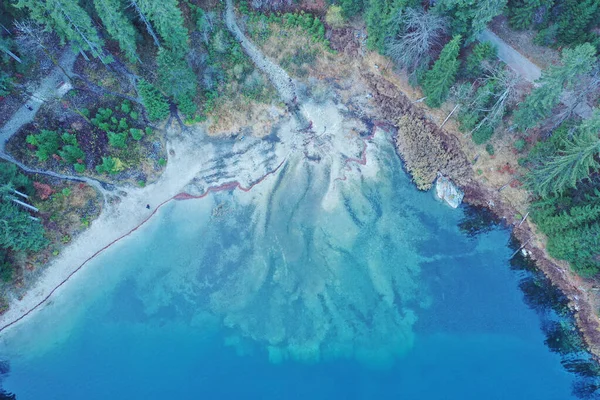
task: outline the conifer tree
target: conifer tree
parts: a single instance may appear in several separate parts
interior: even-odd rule
[[[513,0],[509,2],[509,22],[512,27],[518,29],[528,29],[533,25],[542,23],[548,14],[554,3],[554,0]]]
[[[178,58],[184,58],[188,50],[188,34],[181,11],[178,6],[177,0],[163,0],[159,1],[149,0],[136,0],[141,10],[151,21],[161,37],[165,46],[167,46]]]
[[[455,82],[460,64],[458,57],[460,50],[460,45],[462,38],[460,35],[455,35],[452,39],[443,49],[438,59],[430,70],[426,73],[423,85],[423,90],[426,97],[426,103],[431,107],[439,107],[444,101],[448,95],[450,89]]]
[[[557,38],[560,43],[567,45],[576,44],[584,42],[590,37],[589,33],[590,25],[599,8],[600,4],[600,0],[566,0],[562,6],[562,10],[558,21]]]
[[[487,24],[495,17],[501,13],[506,5],[506,0],[439,0],[435,6],[435,11],[441,15],[450,17],[452,34],[455,35],[461,34],[468,41],[486,28]]]
[[[592,70],[596,61],[596,51],[594,47],[587,42],[572,49],[564,49],[561,60],[563,65],[552,66],[542,73],[542,75],[538,82],[540,86],[534,89],[520,106],[514,115],[514,123],[519,130],[523,131],[536,126],[543,120],[550,115],[555,106],[559,104],[562,92],[565,87],[569,88]]]
[[[31,17],[35,20],[45,25],[47,28],[56,32],[63,41],[71,41],[77,44],[80,50],[85,51],[89,51],[104,63],[108,63],[112,60],[103,54],[103,47],[104,43],[92,23],[90,16],[79,5],[76,1],[64,0],[49,0],[45,1],[31,0],[18,0],[17,7],[26,7],[30,12]]]
[[[600,110],[596,110],[592,117],[581,124],[572,139],[565,142],[563,148],[560,153],[553,156],[539,168],[532,171],[530,178],[533,190],[542,196],[550,194],[563,194],[566,189],[575,187],[580,181],[589,177],[592,171],[597,171],[600,167],[598,159],[600,155]]]
[[[130,5],[135,11],[138,16],[145,26],[147,31],[153,39],[155,44],[157,47],[161,47],[161,45],[155,32],[153,28],[148,19],[138,4],[139,3],[135,0],[130,0]]]
[[[132,23],[125,14],[120,0],[94,0],[94,6],[109,35],[118,42],[121,49],[132,63],[138,59],[136,52],[136,33]]]

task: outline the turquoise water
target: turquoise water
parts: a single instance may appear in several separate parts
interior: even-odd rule
[[[378,175],[337,182],[331,190],[328,172],[318,165],[292,159],[283,169],[247,194],[239,191],[213,194],[204,199],[169,203],[146,226],[92,262],[46,306],[24,323],[0,337],[0,360],[6,360],[2,387],[20,399],[316,399],[557,399],[593,398],[596,381],[592,365],[580,348],[562,298],[520,259],[510,264],[509,232],[500,226],[480,222],[486,216],[469,209],[451,210],[434,199],[431,193],[418,192],[404,173],[390,145],[380,153]]]

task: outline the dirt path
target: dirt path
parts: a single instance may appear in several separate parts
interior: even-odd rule
[[[20,130],[22,126],[33,121],[37,113],[44,102],[60,99],[73,87],[60,67],[55,66],[51,73],[42,80],[37,88],[27,101],[17,110],[0,130],[0,158],[16,165],[25,172],[41,174],[56,178],[86,183],[97,189],[101,193],[106,196],[108,192],[114,190],[113,185],[90,178],[81,176],[74,176],[61,174],[50,171],[33,169],[18,161],[6,152],[6,144],[11,137]],[[64,50],[58,62],[61,66],[68,74],[72,74],[72,70],[77,56],[68,46]]]
[[[292,80],[289,76],[282,68],[267,57],[246,37],[237,24],[234,12],[232,0],[226,0],[225,22],[228,28],[242,46],[255,65],[267,75],[284,102],[289,106],[294,105],[297,99],[296,92],[296,88]]]
[[[520,76],[527,81],[532,83],[541,77],[541,68],[529,60],[490,30],[486,29],[479,35],[478,40],[482,42],[487,41],[493,44],[497,48],[498,58],[504,62]]]
[[[478,40],[482,42],[487,41],[491,43],[497,48],[498,58],[504,62],[521,77],[525,80],[536,85],[535,81],[541,77],[541,68],[532,62],[516,50],[494,33],[487,29],[479,35]],[[574,108],[574,112],[582,118],[590,118],[593,110],[586,102],[582,102]],[[561,102],[570,108],[577,100],[575,93],[568,91],[564,91],[561,97]]]
[[[72,87],[69,81],[60,68],[55,66],[51,73],[42,80],[39,86],[25,104],[18,109],[0,130],[0,153],[5,154],[5,146],[7,141],[24,125],[30,122],[34,119],[42,104],[47,101],[60,98],[69,91]],[[63,52],[58,62],[67,72],[71,75],[73,66],[77,56],[68,46]],[[60,87],[57,86],[64,81]],[[32,110],[27,109],[28,105]]]

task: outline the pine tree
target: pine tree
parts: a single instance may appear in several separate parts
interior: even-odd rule
[[[141,10],[151,21],[161,37],[165,46],[166,46],[179,58],[184,58],[189,50],[188,41],[188,32],[185,27],[182,13],[178,6],[177,0],[163,0],[159,1],[149,0],[137,0],[137,4]]]
[[[600,155],[600,140],[599,136],[600,128],[600,110],[596,110],[592,117],[581,124],[572,139],[564,142],[562,151],[548,159],[541,167],[533,170],[530,176],[530,182],[534,191],[543,197],[551,193],[558,194],[564,193],[566,189],[576,187],[577,183],[589,177],[592,171],[597,171],[600,167],[598,159]]]
[[[456,35],[443,49],[438,59],[430,70],[426,73],[424,81],[422,86],[424,93],[427,97],[425,101],[431,107],[440,107],[448,95],[450,89],[455,82],[460,63],[458,57],[460,50],[460,45],[462,38],[460,35]]]
[[[147,31],[153,39],[156,46],[160,48],[161,45],[155,32],[150,22],[138,4],[137,0],[130,0],[130,5],[135,11],[138,16],[145,26]]]
[[[436,4],[434,9],[438,14],[449,17],[452,33],[454,35],[461,35],[466,38],[467,42],[480,32],[484,30],[489,22],[495,17],[501,13],[506,5],[506,0],[439,0]]]
[[[94,6],[107,31],[112,38],[118,41],[120,48],[131,62],[135,62],[138,58],[136,51],[136,33],[132,23],[125,14],[120,0],[94,0]]]
[[[551,115],[552,111],[559,103],[562,92],[565,87],[569,88],[587,74],[591,72],[596,61],[595,48],[587,42],[572,49],[564,49],[561,60],[563,65],[552,66],[542,73],[542,76],[538,82],[540,86],[534,89],[520,106],[515,113],[513,122],[518,129],[523,131],[536,126],[543,120]]]
[[[362,12],[365,5],[363,0],[340,0],[339,3],[342,9],[343,14],[345,18],[350,18]]]
[[[541,24],[548,14],[554,3],[554,0],[514,0],[509,2],[509,22],[512,27],[518,29],[526,29],[530,28],[535,24]]]
[[[105,56],[103,52],[103,47],[104,43],[92,23],[91,19],[84,9],[80,7],[76,1],[64,0],[49,0],[45,1],[33,0],[19,0],[15,7],[26,7],[30,12],[31,17],[59,35],[63,41],[71,41],[77,44],[80,50],[85,51],[89,51],[104,63],[108,63],[112,61],[109,57]]]
[[[559,16],[557,34],[557,38],[560,43],[567,45],[578,44],[586,41],[590,37],[589,33],[590,25],[599,8],[600,4],[600,0],[566,0],[561,8],[563,10]]]

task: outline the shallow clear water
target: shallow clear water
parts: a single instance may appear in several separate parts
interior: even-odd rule
[[[342,398],[447,399],[572,399],[574,386],[580,390],[596,380],[565,370],[565,355],[578,362],[586,356],[576,349],[549,348],[544,341],[555,326],[571,326],[567,317],[559,317],[548,303],[555,300],[530,273],[510,266],[509,231],[496,226],[471,235],[467,229],[479,216],[467,209],[451,210],[411,185],[390,145],[382,145],[378,175],[341,181],[330,187],[327,171],[317,165],[293,159],[279,172],[251,191],[213,194],[204,199],[169,203],[146,226],[93,261],[42,310],[0,338],[0,359],[6,359],[11,368],[2,381],[3,389],[16,394],[18,399],[191,399],[202,398],[319,399]]]

